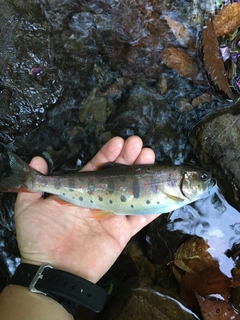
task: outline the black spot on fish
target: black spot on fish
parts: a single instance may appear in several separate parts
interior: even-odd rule
[[[131,205],[131,208],[134,208],[134,205]]]
[[[125,196],[121,196],[121,199],[120,197],[121,202],[125,202],[126,201],[126,197]]]
[[[90,203],[93,203],[93,200],[90,200]]]
[[[37,176],[38,181],[41,185],[42,187],[46,187],[48,183],[48,182],[45,176],[39,176],[41,175]]]
[[[55,189],[59,189],[61,186],[61,182],[59,178],[54,178],[54,185]]]
[[[140,194],[140,189],[138,179],[134,179],[133,182],[132,186],[134,198],[139,198]]]
[[[115,188],[114,183],[112,179],[109,179],[108,184],[108,192],[111,194],[113,194],[115,190]]]
[[[88,191],[89,195],[93,195],[93,194],[95,190],[95,186],[93,182],[91,181],[89,181],[88,186]]]
[[[148,200],[147,199],[146,204],[150,204],[150,201]]]
[[[125,182],[126,178],[126,176],[125,175],[121,175],[120,174],[119,179],[121,182]]]
[[[109,200],[109,203],[112,204],[114,202],[111,200]]]
[[[101,197],[97,198],[100,200],[98,201],[103,201],[103,198]]]
[[[80,201],[83,201],[83,197],[81,195],[79,198]]]

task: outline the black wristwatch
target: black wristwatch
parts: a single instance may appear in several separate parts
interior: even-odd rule
[[[95,312],[99,312],[103,309],[107,296],[106,290],[82,278],[67,272],[55,269],[49,264],[43,264],[40,266],[23,263],[18,266],[10,282],[12,284],[29,287],[30,291],[48,296],[60,303],[70,313],[74,315],[80,305],[88,308]]]

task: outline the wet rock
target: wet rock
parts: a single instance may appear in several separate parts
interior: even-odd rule
[[[141,319],[167,319],[171,320],[186,319],[198,319],[196,315],[191,311],[189,310],[178,301],[178,295],[170,285],[172,278],[170,274],[170,269],[150,262],[137,242],[131,241],[124,253],[124,259],[122,263],[121,273],[118,275],[122,278],[124,274],[124,271],[130,270],[130,264],[126,265],[126,261],[130,258],[137,272],[134,276],[130,276],[126,281],[121,281],[119,292],[110,300],[106,309],[97,319],[106,320]],[[123,265],[125,265],[125,270],[123,269]]]
[[[106,122],[107,112],[107,100],[103,97],[99,96],[98,92],[97,94],[97,89],[93,89],[86,100],[83,104],[82,110],[79,117],[80,122],[83,122],[87,123],[89,121],[93,121],[104,124]]]
[[[1,210],[0,211],[0,250],[1,254],[0,261],[0,292],[6,284],[10,276],[14,271],[16,267],[19,262],[19,252],[17,246],[15,227],[13,216],[14,216],[14,204],[16,197],[14,194],[0,193]]]
[[[180,110],[184,112],[184,111],[188,111],[192,109],[193,106],[191,104],[188,100],[189,99],[182,98],[181,100],[180,98],[177,104],[177,106],[179,109]]]
[[[124,138],[134,134],[138,135],[142,137],[145,145],[150,146],[155,150],[157,161],[169,161],[178,164],[182,163],[187,160],[191,151],[189,147],[188,132],[197,124],[204,113],[208,113],[210,109],[215,108],[217,101],[209,103],[208,106],[200,106],[195,108],[189,103],[194,91],[194,97],[200,95],[205,91],[205,87],[201,87],[169,70],[163,75],[167,80],[167,88],[161,87],[161,81],[156,83],[151,84],[147,78],[143,76],[136,79],[134,84],[128,94],[116,101],[116,107],[113,111],[107,122],[107,127],[115,134],[123,136]],[[166,90],[164,94],[160,94],[162,90]]]
[[[120,304],[118,298],[118,304],[112,305],[112,312],[109,316],[105,317],[103,313],[100,319],[117,320],[136,319],[140,320],[153,319],[179,320],[177,319],[185,320],[190,320],[199,319],[196,315],[176,300],[169,296],[163,294],[158,290],[161,288],[154,288],[139,287],[135,288],[132,288],[128,291],[121,291],[121,297],[124,297],[124,304],[121,300]]]
[[[1,51],[0,72],[0,109],[1,114],[0,127],[1,127],[0,138],[1,142],[7,143],[14,140],[15,136],[20,136],[31,131],[34,128],[38,127],[41,122],[45,119],[45,114],[51,104],[55,102],[62,94],[62,86],[59,80],[58,69],[52,65],[49,57],[48,34],[48,25],[39,5],[33,5],[32,1],[20,2],[14,1],[12,6],[8,1],[1,5],[1,10],[0,17],[1,21],[0,42]],[[41,65],[42,73],[34,76],[29,73],[35,65]]]
[[[168,215],[162,215],[150,224],[145,230],[146,233],[145,238],[146,239],[145,243],[147,254],[150,260],[154,263],[161,265],[165,265],[170,263],[173,259],[173,255],[176,250],[189,236],[182,232],[178,231],[169,230],[167,223],[168,223]]]
[[[229,203],[237,209],[240,210],[240,177],[239,154],[240,119],[240,104],[239,102],[233,107],[227,107],[222,110],[212,113],[202,122],[195,128],[191,136],[191,142],[194,148],[194,150],[199,160],[204,167],[209,170],[212,170],[213,174],[217,179],[220,188]]]

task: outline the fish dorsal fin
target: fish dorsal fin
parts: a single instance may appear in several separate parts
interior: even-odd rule
[[[112,168],[128,167],[127,165],[119,163],[112,162],[108,162],[108,163],[103,164],[97,167],[97,170],[102,170]]]

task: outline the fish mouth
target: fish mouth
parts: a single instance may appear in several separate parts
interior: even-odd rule
[[[209,182],[209,188],[215,186],[217,183],[216,179],[212,178]]]
[[[211,179],[208,184],[208,190],[207,191],[209,195],[210,193],[210,191],[217,183],[216,179],[212,178]]]

